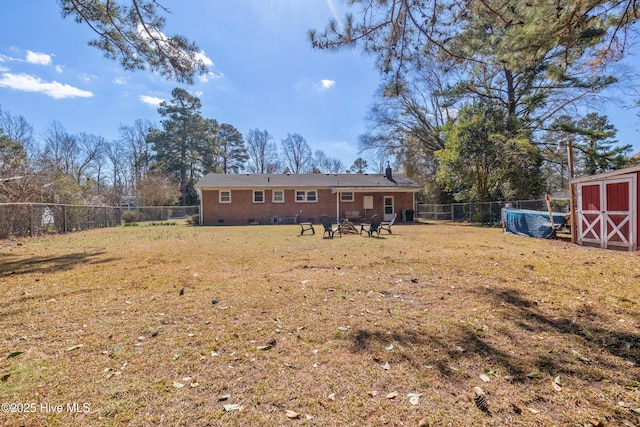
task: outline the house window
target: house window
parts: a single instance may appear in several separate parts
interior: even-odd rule
[[[221,190],[219,193],[219,203],[231,203],[231,191],[227,190]]]
[[[284,203],[284,191],[282,190],[273,190],[272,195],[272,202],[275,203]]]
[[[353,192],[341,192],[341,202],[353,202],[354,200]]]
[[[253,202],[256,203],[264,203],[264,191],[262,190],[254,190],[253,193]]]
[[[306,190],[308,191],[300,190],[296,190],[295,195],[296,193],[296,202],[317,202],[317,191],[315,190]]]

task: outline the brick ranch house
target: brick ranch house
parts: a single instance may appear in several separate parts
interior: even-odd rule
[[[415,193],[421,190],[422,186],[403,176],[392,176],[391,168],[387,168],[385,175],[375,174],[208,174],[195,185],[200,197],[200,225],[223,225],[272,224],[307,222],[319,223],[319,217],[325,213],[333,218],[348,218],[356,223],[368,219],[375,214],[381,215],[388,221],[395,212],[398,216],[396,221],[400,222],[405,218],[412,218],[415,207]]]

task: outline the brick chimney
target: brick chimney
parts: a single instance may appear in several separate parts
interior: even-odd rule
[[[392,174],[392,167],[391,169],[389,162],[385,170],[385,176],[389,181],[393,181]]]

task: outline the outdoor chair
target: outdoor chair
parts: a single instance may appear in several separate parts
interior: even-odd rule
[[[365,223],[361,224],[360,235],[365,230],[370,238],[375,231],[380,236],[380,230],[382,219],[383,218],[376,214],[371,217],[370,223]]]
[[[300,234],[301,236],[305,234],[303,233],[306,231],[311,231],[314,236],[315,234],[315,230],[313,226],[312,222],[302,222],[298,224],[301,226],[301,230]]]
[[[392,234],[391,227],[394,223],[397,217],[397,213],[394,213],[390,221],[382,221],[380,227],[380,231],[385,230],[383,231],[387,231],[390,234]]]
[[[335,233],[339,233],[340,237],[342,237],[342,233],[341,228],[339,224],[334,224],[332,220],[328,215],[325,214],[320,216],[320,221],[324,228],[323,239],[325,234],[329,234],[329,238],[333,238]]]

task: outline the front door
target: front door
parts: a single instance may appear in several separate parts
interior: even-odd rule
[[[633,250],[637,244],[634,237],[635,229],[634,211],[632,207],[635,203],[635,187],[636,183],[634,177],[614,179],[597,182],[578,184],[578,244],[594,244],[604,248],[618,247]]]
[[[392,219],[394,211],[394,197],[392,196],[384,196],[384,221],[389,221]]]

